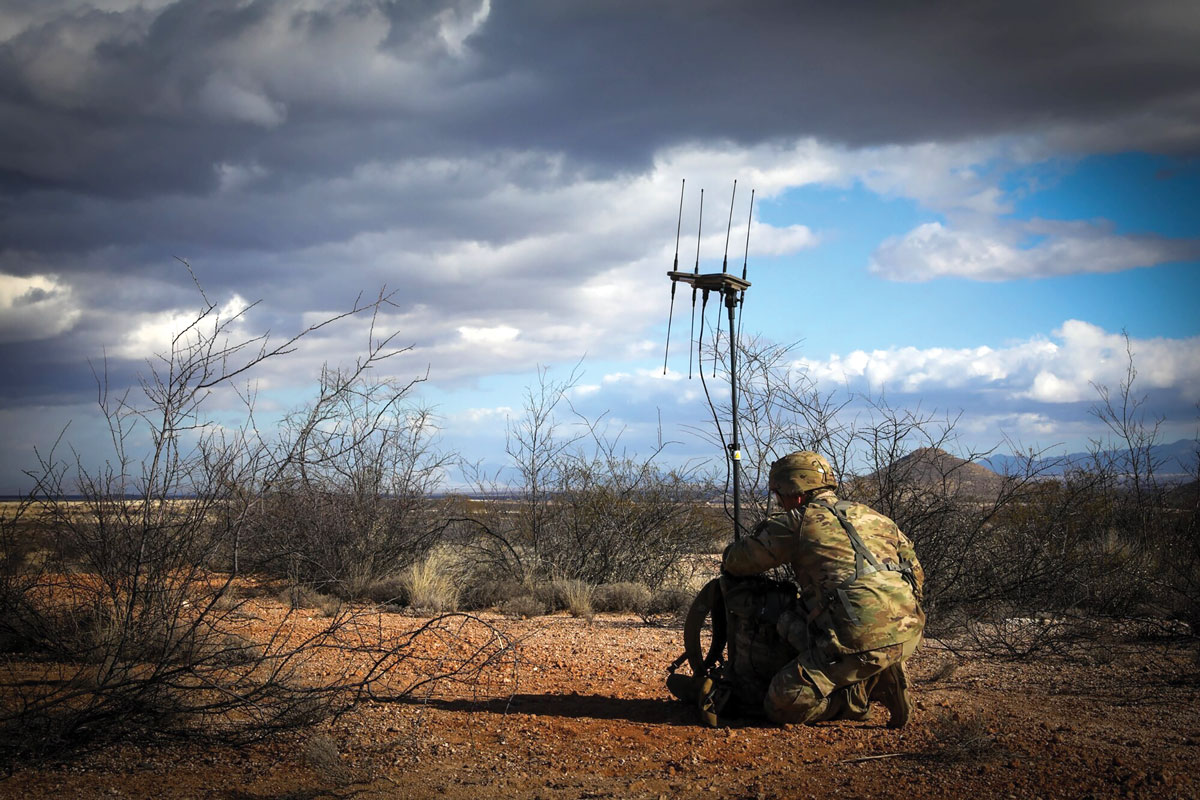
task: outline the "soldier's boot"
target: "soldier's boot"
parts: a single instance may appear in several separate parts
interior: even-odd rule
[[[877,699],[888,709],[890,717],[886,727],[893,729],[903,727],[911,715],[912,705],[907,692],[908,682],[904,662],[898,662],[888,667],[880,673],[877,682],[871,691],[870,699]]]
[[[720,714],[729,700],[731,691],[730,687],[723,682],[707,676],[701,683],[698,691],[699,697],[697,702],[701,721],[706,726],[716,728],[721,727]]]

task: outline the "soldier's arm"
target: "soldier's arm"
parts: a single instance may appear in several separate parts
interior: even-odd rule
[[[765,522],[754,535],[731,543],[724,551],[722,569],[726,573],[737,576],[745,576],[759,573],[783,564],[790,560],[795,534],[783,522],[773,519]]]

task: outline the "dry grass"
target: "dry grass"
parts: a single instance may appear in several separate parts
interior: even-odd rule
[[[324,617],[335,617],[340,611],[343,603],[340,599],[317,591],[304,585],[292,585],[278,595],[278,600],[293,609],[317,609]]]
[[[303,754],[306,765],[319,775],[339,786],[345,786],[352,782],[351,770],[343,763],[338,749],[334,741],[327,736],[318,734],[310,737],[305,743],[303,749]]]
[[[596,590],[592,585],[580,580],[562,580],[554,582],[557,590],[562,596],[565,608],[573,617],[582,618],[591,621],[594,616],[593,597]]]
[[[551,611],[566,611],[573,616],[591,620],[595,613],[593,602],[595,587],[583,581],[559,578],[548,582],[534,584],[533,595]]]
[[[980,716],[972,714],[964,715],[954,711],[937,718],[929,724],[931,741],[925,755],[941,762],[958,763],[998,758],[1008,755],[1007,751],[1000,747],[986,720]]]
[[[410,566],[401,577],[407,593],[409,608],[435,613],[440,613],[457,610],[460,604],[460,584],[457,573],[457,560],[446,550],[438,549],[429,553],[425,559]]]

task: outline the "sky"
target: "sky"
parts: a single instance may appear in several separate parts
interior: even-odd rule
[[[376,324],[411,349],[386,363],[398,380],[427,375],[412,399],[434,409],[444,446],[492,469],[504,465],[505,429],[543,368],[557,381],[579,370],[571,398],[582,413],[604,417],[632,452],[653,450],[661,424],[669,460],[722,456],[693,431],[704,424],[703,386],[687,376],[689,296],[677,294],[668,374],[662,372],[677,225],[681,268],[703,271],[721,270],[728,229],[731,272],[748,263],[742,333],[792,345],[793,366],[826,389],[953,416],[965,450],[1006,443],[1080,450],[1103,432],[1090,412],[1098,386],[1119,386],[1133,351],[1137,393],[1165,441],[1197,437],[1200,390],[1200,9],[1192,2],[736,2],[263,0],[5,0],[0,14],[0,494],[19,493],[50,446],[90,467],[112,455],[97,407],[97,373],[113,394],[137,385],[202,303],[197,287],[228,316],[248,307],[235,330],[283,338],[386,288],[395,294]],[[294,352],[254,371],[261,420],[309,400],[323,364],[352,364],[368,344],[368,320],[353,317],[312,334]],[[212,413],[236,413],[228,397],[214,396]]]

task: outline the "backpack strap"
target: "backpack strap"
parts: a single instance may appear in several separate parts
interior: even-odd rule
[[[887,569],[878,560],[867,546],[846,514],[846,510],[852,505],[849,501],[841,500],[835,506],[822,499],[814,499],[809,504],[818,505],[833,513],[839,522],[850,541],[855,554],[855,574],[853,581],[880,570]]]
[[[667,669],[672,675],[686,660],[692,671],[692,676],[698,683],[721,658],[727,641],[727,623],[724,600],[719,578],[715,578],[701,589],[689,609],[684,626],[685,651]],[[712,639],[706,655],[701,643],[701,632],[710,614],[712,619]]]
[[[855,624],[861,623],[853,609],[846,590],[854,583],[864,576],[880,571],[891,571],[900,573],[909,584],[915,595],[916,585],[911,562],[904,558],[897,564],[889,562],[881,563],[862,539],[855,527],[849,520],[846,511],[853,505],[850,501],[840,500],[835,506],[822,499],[812,499],[809,504],[819,506],[833,513],[849,539],[855,554],[855,573],[838,584],[828,598],[809,614],[810,623],[828,607],[835,593],[842,604],[850,620]]]

